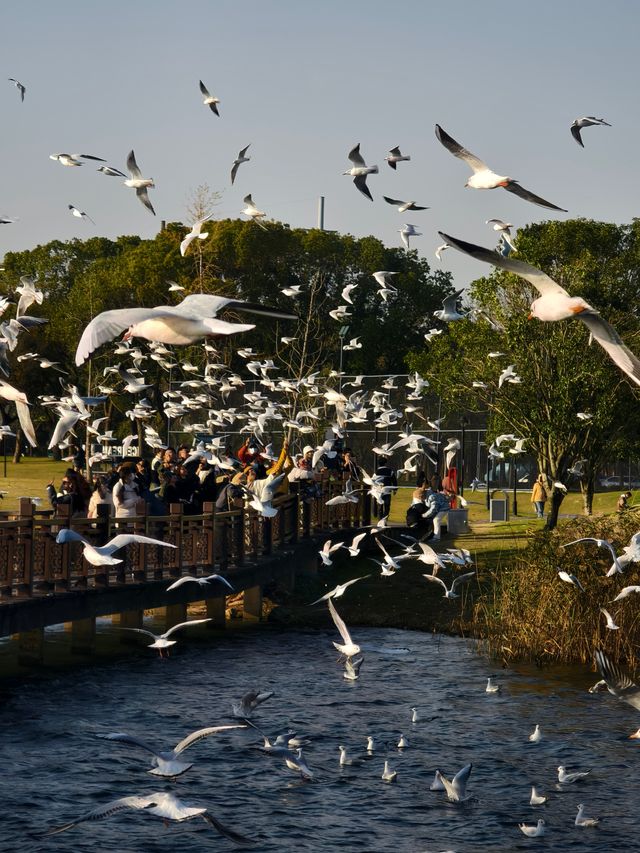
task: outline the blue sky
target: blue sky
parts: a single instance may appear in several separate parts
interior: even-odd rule
[[[500,190],[481,192],[464,188],[469,171],[435,140],[435,122],[499,172],[516,178],[534,192],[580,216],[622,223],[636,215],[639,181],[634,142],[639,135],[636,82],[640,7],[634,3],[544,0],[535,3],[471,2],[313,2],[174,2],[48,3],[25,0],[20,4],[5,4],[0,15],[3,72],[28,86],[24,105],[13,85],[0,79],[1,151],[0,215],[19,216],[18,223],[0,227],[0,253],[28,248],[52,239],[136,233],[151,238],[162,219],[187,221],[186,206],[196,186],[206,183],[223,194],[216,216],[238,216],[246,193],[272,217],[302,228],[315,225],[318,195],[326,196],[326,227],[359,236],[373,234],[389,245],[399,244],[398,228],[410,221],[424,233],[412,245],[434,265],[438,229],[490,246],[495,240],[484,219],[500,217],[520,226],[552,214]],[[133,147],[143,174],[157,181],[150,195],[158,216],[151,217],[121,180],[97,174],[95,164],[66,169],[47,157],[54,152],[94,153],[124,171],[126,155]],[[369,177],[374,204],[363,197],[342,172],[348,168],[347,152],[358,142],[368,163],[380,165],[380,174]],[[485,268],[449,250],[441,266],[452,271],[459,287],[487,272]],[[571,120],[582,115],[602,116],[614,126],[583,131],[584,151],[569,136]],[[429,211],[400,215],[382,200],[383,194],[428,205]],[[234,187],[230,188],[229,169],[239,149],[250,143],[251,162],[241,167]],[[219,119],[200,102],[199,78],[221,99]],[[394,173],[383,160],[394,144],[413,157]],[[69,202],[88,212],[98,226],[70,217]]]

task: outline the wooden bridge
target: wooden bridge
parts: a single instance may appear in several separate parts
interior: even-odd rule
[[[318,562],[318,538],[342,531],[349,532],[370,524],[371,502],[362,492],[358,503],[327,507],[326,500],[342,492],[343,482],[323,479],[321,496],[306,501],[292,493],[275,498],[272,504],[280,510],[276,516],[268,520],[249,507],[217,513],[212,503],[205,503],[201,515],[185,515],[181,504],[171,505],[168,516],[148,515],[144,501],[139,501],[137,517],[127,519],[70,517],[68,506],[59,505],[55,511],[37,511],[29,499],[22,499],[17,514],[0,520],[0,637],[18,635],[20,658],[25,662],[39,662],[44,654],[44,627],[71,622],[72,649],[90,651],[95,640],[95,617],[112,615],[122,627],[140,627],[145,609],[165,608],[167,628],[186,619],[187,604],[203,600],[213,628],[225,624],[225,586],[221,584],[185,584],[168,593],[167,585],[186,574],[201,578],[216,572],[227,578],[237,592],[243,591],[243,617],[260,619],[263,587],[274,580],[292,588],[297,572],[315,572]],[[160,539],[177,547],[132,544],[114,555],[123,560],[117,565],[92,566],[83,558],[82,543],[57,544],[56,535],[63,528],[72,528],[95,545],[103,545],[119,532],[133,532]]]

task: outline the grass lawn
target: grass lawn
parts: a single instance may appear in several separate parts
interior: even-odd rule
[[[536,518],[530,499],[530,491],[517,491],[518,516],[510,515],[508,522],[489,522],[489,512],[486,507],[486,492],[472,492],[467,489],[464,496],[468,504],[470,532],[454,537],[446,537],[446,547],[463,547],[477,554],[489,552],[496,558],[525,546],[528,533],[544,527],[544,521]],[[399,489],[393,500],[390,521],[397,523],[404,523],[406,510],[411,500],[412,488]],[[594,515],[614,513],[619,492],[615,490],[595,494],[593,507]],[[559,523],[566,517],[582,515],[582,494],[570,492],[565,498],[560,509]],[[640,495],[635,494],[629,503],[634,504],[640,500]],[[511,512],[512,496],[509,492],[509,507]]]
[[[12,511],[17,510],[20,496],[43,498],[42,508],[49,508],[46,493],[46,486],[53,479],[58,488],[65,470],[69,467],[69,463],[63,462],[56,462],[47,458],[33,458],[23,457],[19,464],[14,464],[9,457],[7,461],[7,477],[2,476],[3,472],[2,458],[0,461],[0,491],[7,492],[0,505],[1,510]]]

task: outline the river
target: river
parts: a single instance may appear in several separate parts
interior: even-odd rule
[[[183,639],[172,658],[161,660],[143,645],[126,650],[125,657],[6,686],[0,711],[2,784],[1,851],[112,851],[134,853],[241,849],[199,819],[168,826],[146,813],[126,811],[95,823],[84,823],[60,835],[38,839],[36,835],[121,796],[169,790],[198,805],[205,805],[219,820],[256,840],[254,851],[368,851],[372,853],[420,853],[451,850],[461,853],[539,849],[559,851],[610,851],[620,846],[637,851],[640,828],[636,796],[638,742],[625,737],[640,725],[640,715],[607,694],[591,695],[585,689],[598,678],[585,670],[502,670],[486,661],[471,641],[406,631],[353,628],[353,639],[367,649],[359,681],[344,681],[331,641],[338,638],[334,631],[284,632],[267,627],[254,631],[237,631],[197,646]],[[303,751],[315,778],[304,782],[279,760],[254,750],[262,741],[254,729],[231,731],[201,741],[183,754],[194,766],[174,783],[157,781],[146,772],[152,765],[144,752],[95,738],[98,733],[123,732],[140,736],[162,749],[172,748],[186,733],[204,726],[230,722],[231,703],[252,687],[275,691],[254,716],[255,723],[271,736],[291,728],[313,740]],[[437,767],[450,777],[469,761],[474,763],[468,786],[469,802],[454,805],[428,789]],[[572,770],[592,770],[587,778],[558,791],[556,767],[562,763]],[[547,823],[545,838],[529,839],[520,834],[517,822],[534,823],[541,816]],[[578,803],[603,820],[596,829],[573,826]],[[339,743],[364,760],[359,766],[339,767]],[[385,756],[399,776],[393,785],[380,780]],[[538,809],[529,805],[531,783],[549,797]],[[502,686],[499,694],[484,693],[489,674]],[[537,722],[544,737],[537,745],[527,740]],[[374,735],[378,749],[367,757],[366,735]],[[395,747],[401,733],[410,741],[404,751]],[[411,724],[412,706],[417,707],[422,720]]]

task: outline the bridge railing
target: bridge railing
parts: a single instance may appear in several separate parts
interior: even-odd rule
[[[29,499],[22,499],[16,517],[0,519],[0,606],[19,597],[37,597],[74,590],[106,588],[110,586],[176,579],[185,574],[201,576],[217,571],[224,574],[295,544],[298,540],[334,530],[363,526],[370,523],[370,500],[362,492],[358,503],[327,507],[325,502],[343,491],[343,482],[323,477],[320,497],[305,498],[293,492],[276,497],[272,502],[279,512],[272,518],[265,518],[249,506],[217,513],[213,503],[205,503],[201,515],[184,514],[182,504],[172,504],[166,516],[150,515],[144,502],[140,500],[135,518],[116,518],[105,515],[90,519],[71,515],[69,506],[59,504],[55,511],[37,511]],[[129,544],[112,555],[121,562],[111,565],[94,566],[83,557],[83,546],[81,542],[56,543],[56,536],[62,528],[71,528],[94,545],[101,546],[120,533],[137,533],[171,544],[176,548],[137,543]]]

